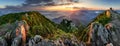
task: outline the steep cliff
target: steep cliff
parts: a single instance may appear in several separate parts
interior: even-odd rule
[[[86,43],[90,45],[91,44],[93,46],[105,46],[109,45],[114,46],[120,46],[119,42],[120,44],[120,39],[119,34],[120,36],[120,30],[119,32],[120,28],[120,23],[119,25],[120,21],[120,14],[111,9],[108,10],[102,13],[97,17],[96,16],[95,21],[94,19],[82,33],[84,34],[81,36],[80,37],[81,41],[85,41]]]

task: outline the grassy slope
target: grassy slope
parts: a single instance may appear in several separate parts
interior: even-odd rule
[[[88,38],[88,33],[90,29],[88,28],[90,28],[90,24],[94,22],[98,22],[102,24],[103,25],[105,25],[111,21],[111,17],[108,18],[106,14],[106,11],[100,14],[90,23],[88,25],[80,34],[81,34],[79,38],[81,40],[85,42],[87,42]]]
[[[87,25],[89,25],[94,22],[98,22],[104,25],[111,21],[111,18],[108,18],[106,14],[107,11],[106,11],[102,13],[101,13],[95,18],[94,19],[90,24]]]
[[[36,35],[40,35],[47,38],[52,38],[53,39],[58,38],[62,36],[67,35],[65,36],[70,38],[71,36],[71,35],[75,34],[75,36],[79,36],[77,32],[80,32],[75,28],[70,26],[70,23],[68,20],[69,23],[64,23],[60,22],[62,23],[58,25],[59,24],[56,24],[48,19],[44,16],[39,13],[40,12],[32,11],[32,12],[28,12],[14,13],[9,14],[1,16],[0,17],[0,25],[5,25],[7,23],[13,23],[17,21],[25,20],[30,27],[30,29],[28,33],[28,35],[32,36]],[[79,30],[81,31],[81,26]],[[72,31],[74,32],[71,32]]]
[[[25,20],[28,24],[30,27],[29,35],[32,36],[36,35],[36,34],[40,35],[44,37],[60,37],[58,36],[66,34],[68,33],[66,33],[62,30],[58,28],[57,28],[56,24],[48,19],[44,16],[42,15],[38,12],[32,11],[33,12],[28,12],[14,13],[9,14],[1,16],[0,19],[0,25],[2,25],[8,23],[12,23],[18,20],[18,21]],[[78,32],[76,34],[77,37],[79,33],[79,35],[78,39],[79,39],[83,41],[87,41],[88,36],[87,38],[88,35],[87,34],[89,31],[89,27],[85,28],[84,32],[82,28],[84,27],[80,27],[79,29],[78,27]],[[99,17],[97,17],[90,23],[94,22],[98,22],[103,24],[104,25],[108,23],[111,19],[106,17],[106,13],[104,12],[99,15],[97,16]],[[66,29],[65,31],[67,31]],[[67,34],[69,35],[69,33]]]
[[[44,16],[39,13],[40,12],[33,11],[31,12],[25,12],[17,13],[13,13],[1,16],[0,17],[0,25],[2,25],[8,23],[15,23],[13,22],[18,21],[25,20],[27,22],[30,27],[29,35],[32,36],[36,35],[36,34],[44,36],[42,37],[47,37],[54,36],[52,35],[56,33],[55,32],[59,29],[56,28],[56,24],[51,21]]]

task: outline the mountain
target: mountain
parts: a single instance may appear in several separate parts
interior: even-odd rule
[[[67,20],[63,20],[65,21],[61,22],[61,24],[56,24],[48,19],[44,16],[38,12],[34,11],[29,11],[31,12],[26,12],[14,13],[8,14],[1,16],[0,17],[0,46],[58,46],[62,45],[63,46],[63,45],[67,46],[68,44],[69,46],[80,45],[76,42],[78,41],[76,37],[71,33],[73,32],[71,32],[73,28],[76,30],[76,28],[72,27],[70,22],[72,21]],[[70,32],[67,32],[68,31]]]
[[[52,36],[52,34],[54,34],[57,29],[54,22],[51,21],[42,15],[38,12],[33,11],[31,12],[25,12],[17,13],[13,13],[1,16],[0,17],[0,25],[3,25],[4,23],[4,25],[8,23],[12,24],[13,23],[17,21],[24,21],[29,25],[30,29],[29,28],[29,33],[34,36],[34,35],[38,35],[39,34],[46,37],[49,35]]]
[[[100,14],[89,23],[88,26],[84,26],[81,24],[76,26],[73,22],[72,24],[73,21],[65,19],[64,19],[58,24],[55,23],[51,21],[44,16],[38,12],[34,11],[27,12],[15,13],[8,14],[1,16],[0,17],[0,46],[120,46],[120,36],[119,38],[120,32],[120,23],[119,25],[120,21],[120,13],[118,13],[111,8],[108,10],[107,10]],[[64,18],[64,16],[59,18],[57,19]]]
[[[119,43],[120,43],[120,39],[119,34],[120,36],[120,30],[119,32],[120,28],[120,23],[119,25],[120,21],[120,14],[115,11],[111,8],[110,9],[105,11],[105,12],[102,13],[98,16],[89,24],[87,28],[85,28],[84,32],[83,30],[81,37],[80,35],[80,39],[90,45],[95,46],[120,46]]]
[[[68,33],[72,32],[71,33],[78,31],[76,30],[78,30],[74,23],[73,24],[71,20],[63,19],[61,23],[60,23],[58,27],[64,31]]]
[[[52,15],[56,16],[56,14],[61,17],[57,17],[52,19],[52,21],[56,22],[56,23],[60,23],[63,19],[68,19],[68,20],[71,20],[73,24],[74,23],[77,27],[78,25],[82,24],[87,26],[91,21],[94,20],[93,18],[97,17],[99,13],[104,12],[102,10],[78,10],[78,11],[74,11],[74,12],[63,12],[62,14],[61,12],[58,12],[58,14],[57,13],[54,15],[54,12]],[[99,13],[96,13],[96,12],[99,12]],[[61,16],[60,16],[61,15]]]

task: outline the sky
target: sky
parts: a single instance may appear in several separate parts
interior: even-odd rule
[[[0,0],[0,8],[4,8],[6,6],[13,6],[20,5],[25,2],[23,1],[25,0]]]
[[[82,2],[87,3],[96,7],[102,7],[107,8],[111,7],[119,9],[120,7],[119,3],[120,5],[120,0],[85,0]]]
[[[77,6],[91,8],[108,8],[112,7],[116,9],[120,9],[120,0],[0,0],[0,8],[6,8],[6,6],[21,6],[22,7],[29,6],[33,7],[34,5],[37,6],[46,5],[47,4],[48,5],[59,4],[63,4],[72,3],[70,2],[75,3],[74,6]],[[53,2],[54,2],[54,3],[53,4]]]

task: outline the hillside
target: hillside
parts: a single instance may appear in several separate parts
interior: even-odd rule
[[[120,46],[119,43],[119,38],[120,40],[119,36],[120,32],[119,34],[120,30],[119,32],[120,28],[120,24],[119,26],[120,20],[120,14],[113,10],[112,9],[111,7],[110,9],[105,11],[105,12],[102,13],[98,16],[89,24],[87,28],[84,29],[84,31],[82,31],[82,35],[80,36],[80,40],[85,42],[90,45],[95,46],[108,46],[106,45],[115,46]]]
[[[47,46],[50,45],[53,46],[53,44],[57,46],[62,42],[66,43],[66,44],[63,45],[72,45],[72,46],[76,44],[76,45],[79,45],[79,44],[76,44],[77,42],[76,41],[78,41],[77,38],[74,35],[75,32],[77,32],[78,29],[71,23],[71,21],[68,20],[64,20],[61,22],[61,24],[56,24],[53,22],[51,21],[42,15],[39,12],[36,12],[36,11],[31,11],[31,12],[11,13],[11,14],[7,14],[7,15],[0,16],[0,44],[2,46],[2,45],[6,45],[6,46],[19,46],[20,45],[20,46],[27,46],[28,44],[29,46],[38,46],[38,45],[41,45],[41,46]],[[49,39],[49,40],[46,40],[46,39]],[[54,41],[51,41],[51,40],[54,40]],[[58,42],[58,41],[61,41],[61,42]],[[69,43],[66,43],[66,42],[69,42]],[[62,39],[63,41],[61,41]],[[74,42],[73,44],[72,42]],[[66,23],[66,22],[68,22]],[[41,41],[41,40],[43,40]],[[38,43],[38,42],[40,42]],[[43,43],[41,44],[41,43]],[[72,40],[72,41],[71,41]],[[51,42],[50,41],[51,41]],[[43,44],[44,43],[44,44]]]
[[[0,17],[0,25],[6,24],[9,23],[11,24],[17,21],[24,21],[22,20],[26,21],[26,22],[30,27],[30,31],[28,32],[32,35],[36,35],[41,34],[39,35],[46,36],[51,35],[51,37],[53,33],[54,34],[57,29],[54,22],[51,21],[42,15],[38,12],[33,11],[31,12],[27,12],[17,13],[13,13],[1,16]]]
[[[63,19],[60,24],[57,24],[51,21],[44,16],[38,12],[34,11],[29,12],[13,13],[1,16],[0,17],[0,46],[2,45],[9,46],[106,46],[111,45],[120,46],[119,44],[120,42],[120,36],[119,38],[120,32],[119,34],[120,26],[120,14],[115,11],[111,8],[110,9],[105,11],[102,13],[101,13],[95,18],[94,19],[87,27],[82,25],[82,24],[75,26],[75,24],[73,24],[71,20]]]

